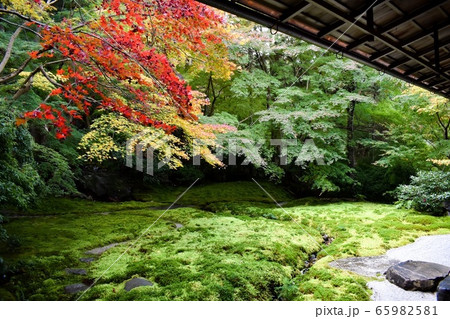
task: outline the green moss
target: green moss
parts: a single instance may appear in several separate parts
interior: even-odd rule
[[[151,201],[116,203],[105,203],[82,200],[58,199],[45,200],[31,215],[56,215],[47,217],[11,219],[5,226],[7,231],[20,239],[21,245],[13,252],[1,246],[0,253],[13,269],[13,276],[0,292],[3,298],[46,300],[72,300],[74,296],[64,294],[64,286],[83,279],[64,273],[66,267],[79,267],[88,269],[88,281],[102,276],[100,281],[84,295],[83,299],[92,300],[273,300],[368,300],[370,295],[365,278],[326,266],[331,260],[351,256],[381,255],[386,249],[403,245],[422,235],[450,233],[450,217],[436,217],[421,215],[409,210],[397,210],[393,206],[361,202],[320,202],[310,206],[294,201],[287,204],[285,210],[278,208],[248,183],[227,183],[215,185],[193,187],[191,195],[183,198],[183,205],[201,206],[205,209],[190,207],[173,209],[160,216],[164,211],[155,206],[168,201],[180,193],[180,189],[166,189],[166,198],[161,190],[141,198]],[[115,242],[128,242],[110,249],[89,265],[79,261],[86,250]],[[153,282],[155,286],[138,288],[128,292],[124,290],[125,282],[133,277],[143,277]],[[305,273],[300,272],[310,254],[317,252],[318,262]],[[159,218],[159,219],[122,258],[118,259],[131,243]],[[335,238],[331,245],[325,247],[321,244],[324,233]],[[282,188],[277,190],[272,186],[272,191],[282,198],[288,197]],[[174,223],[181,223],[184,227],[176,229]],[[232,202],[235,195],[239,202]]]
[[[225,183],[195,186],[178,201],[182,204],[196,205],[201,206],[213,203],[222,202],[240,202],[244,201],[251,202],[273,203],[273,200],[257,185],[253,182],[249,181],[243,181],[239,182],[229,182]],[[173,189],[161,188],[151,188],[150,191],[140,192],[135,195],[137,199],[145,201],[153,200],[158,202],[167,201],[167,193],[173,191]],[[262,182],[261,184],[267,192],[279,202],[288,201],[293,199],[291,195],[285,190],[270,183]],[[169,201],[175,200],[175,197],[171,196]],[[185,188],[178,188],[178,190],[184,191]]]

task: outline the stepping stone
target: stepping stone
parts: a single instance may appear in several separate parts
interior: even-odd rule
[[[81,262],[88,263],[95,261],[95,258],[93,257],[89,257],[85,258],[81,258],[79,259]]]
[[[91,250],[85,252],[85,254],[96,255],[100,255],[106,251],[120,244],[121,243],[113,243],[106,246],[95,248]]]
[[[450,301],[450,276],[449,276],[439,283],[437,293],[437,301]]]
[[[87,275],[87,271],[84,269],[66,268],[65,270],[67,274],[80,275]]]
[[[90,287],[82,283],[77,283],[75,284],[74,284],[66,286],[65,287],[64,289],[67,294],[74,294],[88,289]]]
[[[177,223],[175,223],[175,225],[176,229],[180,229],[180,228],[184,227],[183,224]]]
[[[386,279],[392,283],[406,290],[435,291],[438,284],[441,281],[450,273],[450,267],[439,264],[420,261],[415,261],[407,260],[409,261],[402,262],[389,268],[386,273]]]
[[[125,283],[125,290],[128,291],[129,291],[135,288],[143,286],[153,286],[153,283],[150,282],[143,278],[133,278]]]

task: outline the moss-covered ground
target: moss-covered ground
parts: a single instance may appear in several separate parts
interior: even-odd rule
[[[188,207],[180,207],[168,211],[158,220],[164,209],[185,189],[181,188],[154,188],[137,193],[135,201],[120,203],[107,203],[68,199],[48,199],[27,214],[34,217],[11,218],[4,228],[14,237],[8,246],[0,247],[0,254],[11,267],[0,288],[0,299],[33,300],[74,300],[78,296],[64,294],[64,286],[79,282],[90,283],[107,269],[144,230],[154,223],[145,235],[105,273],[95,286],[84,294],[82,300],[369,300],[370,291],[365,286],[368,279],[349,272],[330,268],[328,262],[343,257],[379,255],[391,248],[407,244],[422,235],[450,233],[450,217],[434,217],[407,210],[400,210],[391,205],[362,202],[331,201],[314,199],[295,199],[283,189],[270,184],[262,184],[277,200],[284,203],[285,212],[279,208],[252,181],[195,186],[177,203]],[[107,251],[90,264],[82,263],[79,259],[86,250],[117,242],[126,242]],[[136,288],[129,292],[124,291],[124,282],[133,277],[144,277],[155,284],[150,287]],[[87,268],[88,276],[67,275],[64,270],[68,268]],[[317,254],[317,262],[307,271],[303,270],[312,254]],[[324,245],[322,237],[325,233],[335,239],[330,245]],[[176,230],[175,223],[185,226]]]

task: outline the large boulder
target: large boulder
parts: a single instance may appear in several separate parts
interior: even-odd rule
[[[440,301],[450,301],[450,276],[449,276],[439,283],[437,293],[437,300]]]
[[[386,279],[392,283],[406,290],[435,291],[439,282],[443,280],[450,272],[450,267],[439,264],[420,261],[415,261],[409,260],[390,267],[386,272]]]

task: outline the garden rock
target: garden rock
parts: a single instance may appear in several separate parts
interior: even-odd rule
[[[113,243],[106,246],[95,248],[91,250],[85,252],[85,254],[96,255],[100,255],[106,251],[120,244],[121,243]]]
[[[143,286],[153,286],[153,283],[150,282],[143,278],[133,278],[125,283],[125,290],[128,291],[129,291],[135,288]]]
[[[181,229],[179,228],[185,227],[183,225],[179,223],[175,223],[176,230],[177,229]]]
[[[437,300],[440,301],[450,301],[450,276],[447,276],[444,280],[439,283],[437,293]]]
[[[84,269],[67,268],[65,270],[67,274],[80,275],[87,275],[87,271]]]
[[[89,257],[85,258],[81,258],[79,259],[81,262],[88,263],[95,261],[95,258],[93,257]]]
[[[66,285],[64,289],[67,294],[74,294],[88,289],[88,286],[82,283],[75,283],[77,284],[72,284],[67,286]]]
[[[420,261],[415,261],[407,260],[409,261],[402,262],[389,268],[386,273],[386,279],[392,283],[406,290],[435,291],[438,283],[448,275],[450,271],[450,267],[439,264]]]

